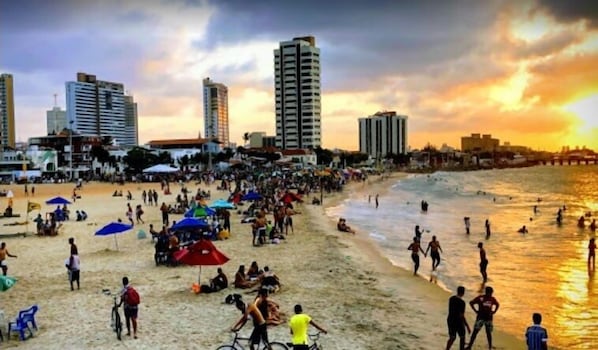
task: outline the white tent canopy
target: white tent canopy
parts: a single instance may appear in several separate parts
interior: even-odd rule
[[[177,168],[172,167],[168,165],[163,164],[159,164],[150,167],[143,170],[143,173],[173,173],[179,171],[179,169]]]

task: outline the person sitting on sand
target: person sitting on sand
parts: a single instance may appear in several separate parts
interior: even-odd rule
[[[228,288],[228,280],[222,269],[223,268],[218,268],[217,272],[218,272],[217,276],[210,280],[210,285],[213,291],[220,291],[220,290]]]
[[[244,265],[240,265],[238,270],[235,275],[235,277],[234,284],[235,288],[245,289],[252,288],[256,283],[257,282],[247,280],[245,273],[245,267]]]
[[[268,289],[269,293],[273,293],[277,292],[280,288],[280,282],[278,277],[274,272],[270,270],[268,266],[266,266],[265,265],[263,274],[260,276],[261,288]]]
[[[260,270],[258,265],[256,261],[253,261],[250,266],[250,267],[247,272],[247,277],[250,279],[256,279],[258,278],[260,274]]]
[[[4,217],[12,217],[13,215],[13,210],[12,206],[8,205],[4,212]]]
[[[340,218],[337,224],[337,229],[342,232],[348,232],[354,234],[355,234],[355,232],[351,227],[346,224],[346,220],[344,218]]]

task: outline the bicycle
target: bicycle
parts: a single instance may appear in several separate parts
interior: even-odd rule
[[[308,335],[309,338],[312,342],[308,349],[311,350],[323,350],[323,347],[319,344],[317,342],[319,339],[322,332],[318,331],[317,333],[309,334]],[[290,342],[286,343],[288,349],[293,349],[293,344]]]
[[[121,340],[122,327],[122,323],[120,315],[118,309],[119,309],[119,305],[117,303],[117,296],[113,296],[114,304],[112,308],[111,319],[111,327],[116,334],[117,340]]]
[[[231,344],[222,345],[215,350],[243,350],[246,348],[240,342],[244,340],[249,341],[251,337],[243,337],[239,335],[239,329],[231,332],[235,333]],[[272,350],[290,350],[284,343],[278,342],[268,342]],[[268,344],[264,344],[263,350],[268,350]],[[258,347],[259,349],[259,344]]]

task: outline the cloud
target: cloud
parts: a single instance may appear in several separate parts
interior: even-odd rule
[[[588,22],[588,25],[594,29],[598,29],[598,3],[594,0],[580,0],[572,1],[550,0],[537,0],[541,8],[545,10],[558,20],[564,22],[574,22],[584,20]]]

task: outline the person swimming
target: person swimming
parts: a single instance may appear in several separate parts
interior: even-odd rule
[[[525,234],[528,233],[528,229],[527,231],[526,225],[524,225],[518,230],[518,234],[519,233]]]

